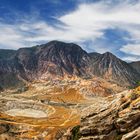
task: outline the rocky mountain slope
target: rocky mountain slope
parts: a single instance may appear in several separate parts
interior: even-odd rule
[[[101,55],[98,54],[97,57],[96,57],[92,60],[92,64],[90,65],[92,65],[91,70],[92,68],[92,73],[98,76],[100,76],[110,81],[115,81],[113,82],[117,81],[118,83],[126,85],[128,83],[132,85],[136,83],[134,82],[137,81],[140,79],[140,76],[136,70],[134,69],[127,63],[118,58],[111,53],[109,52],[107,52]],[[93,56],[95,56],[94,54]]]
[[[18,80],[23,81],[20,79],[23,79],[29,81],[37,80],[42,79],[46,79],[50,77],[57,77],[72,76],[74,75],[79,76],[83,76],[87,74],[89,68],[88,64],[89,58],[88,54],[83,50],[79,46],[72,43],[66,43],[55,41],[53,41],[46,44],[29,48],[22,48],[13,53],[11,52],[8,57],[6,57],[7,53],[8,52],[11,50],[3,52],[5,51],[1,50],[0,52],[4,53],[3,54],[2,58],[0,58],[0,72],[3,77],[0,77],[0,80],[4,82],[1,86],[7,85],[6,78],[7,80],[7,74],[12,76],[15,77],[15,82],[18,76]],[[10,80],[12,79],[9,76]]]
[[[24,83],[23,81],[45,80],[47,79],[67,77],[71,77],[75,76],[87,78],[91,78],[95,75],[104,78],[109,81],[117,83],[121,85],[122,84],[125,86],[134,85],[136,81],[140,80],[140,75],[132,66],[127,63],[121,60],[112,54],[108,52],[104,54],[94,53],[88,53],[84,51],[81,47],[75,44],[71,43],[67,43],[56,41],[52,41],[48,43],[43,45],[27,48],[22,48],[16,51],[6,50],[0,50],[0,74],[2,75],[0,78],[0,86],[3,88],[8,87],[19,86]]]
[[[16,140],[55,140],[55,138],[58,140],[62,132],[65,132],[68,128],[72,128],[80,124],[81,111],[91,105],[100,107],[107,102],[102,99],[107,96],[115,94],[123,90],[122,88],[116,85],[110,83],[103,79],[96,77],[92,79],[85,79],[75,77],[77,78],[68,78],[56,80],[52,79],[48,81],[42,81],[38,82],[38,81],[31,83],[25,88],[24,87],[11,90],[5,90],[2,92],[0,92],[0,140]]]
[[[126,90],[129,85],[133,85],[140,79],[140,75],[136,68],[129,64],[121,60],[109,52],[103,54],[95,53],[87,53],[78,45],[71,43],[65,43],[57,41],[52,41],[46,44],[29,48],[22,48],[16,51],[6,50],[0,50],[0,90],[2,90],[0,93],[0,140],[26,140],[36,139],[49,140],[129,140],[140,140],[139,128],[140,124],[139,122],[140,116],[140,87],[134,90]],[[5,88],[12,87],[17,87],[17,86],[21,88],[3,90]],[[125,89],[126,91],[120,92]]]
[[[130,64],[139,74],[140,72],[140,61],[136,61],[138,62],[131,62]]]
[[[81,117],[82,115],[81,125],[68,130],[67,132],[63,134],[60,140],[72,140],[70,139],[79,140],[130,140],[139,140],[140,138],[140,88],[135,89],[137,90],[126,91],[118,94],[114,96],[109,96],[109,97],[98,100],[98,98],[97,97],[95,103],[92,105],[82,110]]]

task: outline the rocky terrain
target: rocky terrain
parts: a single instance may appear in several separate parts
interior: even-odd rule
[[[27,81],[31,81],[41,79],[47,79],[50,77],[61,77],[66,75],[69,76],[75,75],[79,76],[83,76],[87,74],[85,72],[86,70],[88,74],[88,68],[89,70],[88,63],[88,54],[77,45],[76,45],[72,43],[66,43],[55,41],[53,41],[46,44],[29,48],[22,48],[13,53],[9,54],[9,58],[5,57],[5,59],[1,58],[0,61],[0,73],[4,75],[5,77],[7,74],[14,75],[11,79],[9,76],[10,81],[13,77],[15,77],[15,81],[17,81],[17,77],[19,77],[18,79],[23,82],[22,78],[23,79]],[[1,86],[7,85],[7,82],[5,81],[6,77],[1,78],[3,82]],[[4,52],[7,53],[7,52],[8,51]]]
[[[135,61],[137,62],[131,62],[130,64],[139,74],[140,72],[140,61]]]
[[[43,140],[79,140],[77,139],[86,140],[97,140],[95,139],[104,140],[125,140],[133,138],[132,140],[139,140],[139,128],[140,110],[139,106],[140,100],[140,89],[138,88],[134,90],[128,90],[121,87],[116,84],[112,84],[101,78],[96,77],[92,79],[72,78],[74,79],[68,78],[64,80],[53,80],[34,82],[28,85],[22,89],[6,90],[0,93],[0,139],[3,140]]]
[[[42,140],[52,140],[59,139],[62,134],[68,129],[78,125],[80,125],[80,121],[81,111],[85,108],[93,104],[98,100],[99,100],[103,103],[101,99],[110,95],[115,94],[123,90],[124,89],[116,84],[112,84],[102,79],[96,77],[90,80],[89,79],[75,78],[67,78],[64,80],[52,80],[35,82],[31,83],[22,89],[6,90],[0,93],[0,122],[1,126],[0,139],[3,140],[7,139],[10,140],[35,140],[33,139]]]
[[[134,90],[128,90],[118,94],[114,96],[110,96],[106,98],[100,98],[100,100],[96,99],[94,104],[82,110],[81,117],[82,115],[81,123],[80,125],[68,130],[61,136],[60,140],[72,140],[70,139],[79,140],[130,140],[139,140],[140,138],[140,88],[138,88]]]
[[[0,88],[15,87],[19,87],[23,85],[27,82],[31,82],[35,80],[45,80],[53,78],[72,77],[74,76],[86,78],[92,78],[96,76],[100,77],[112,82],[125,86],[134,86],[139,79],[140,79],[140,75],[136,68],[133,67],[132,64],[129,64],[121,60],[112,54],[108,52],[103,54],[95,53],[88,53],[79,46],[75,44],[71,43],[67,43],[56,41],[52,41],[48,43],[43,45],[27,48],[22,48],[16,51],[8,50],[0,50],[0,76],[1,74],[0,81]]]
[[[139,66],[138,62],[126,63],[109,52],[101,54],[95,52],[91,53],[88,53],[79,46],[75,44],[56,41],[52,41],[46,44],[29,48],[22,48],[18,50],[0,50],[0,140],[140,140],[140,88],[132,89],[140,80]]]
[[[92,68],[91,66],[92,73],[96,75],[96,76],[103,77],[103,78],[108,80],[112,82],[114,81],[115,82],[117,81],[118,84],[122,84],[123,82],[123,85],[128,85],[126,84],[134,85],[136,81],[139,81],[139,77],[140,79],[138,72],[127,63],[121,60],[109,52],[107,52],[101,55],[97,55],[97,57],[96,58],[93,54],[91,57],[95,57],[92,61]]]

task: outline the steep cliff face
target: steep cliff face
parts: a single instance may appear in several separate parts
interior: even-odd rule
[[[88,54],[77,45],[72,43],[65,43],[57,41],[52,41],[48,43],[43,45],[37,46],[30,48],[22,48],[16,51],[11,51],[9,50],[5,51],[1,50],[0,53],[4,54],[2,55],[0,61],[0,71],[2,75],[3,73],[3,78],[1,78],[3,82],[3,85],[7,84],[5,80],[3,81],[3,80],[7,74],[10,75],[15,75],[15,80],[17,76],[25,80],[30,81],[41,79],[46,79],[49,77],[58,77],[56,76],[64,77],[65,75],[70,76],[84,76],[89,75],[89,58]]]
[[[51,74],[57,76],[64,76],[65,74],[72,75],[82,76],[82,75],[86,74],[86,68],[88,68],[88,54],[77,45],[70,43],[66,43],[55,41],[53,41],[43,45],[37,47],[25,49],[22,49],[18,50],[18,52],[16,56],[18,60],[18,63],[21,64],[27,77],[31,79],[31,80],[35,78],[40,79],[38,78],[45,77],[49,76],[46,74]]]
[[[0,50],[0,73],[4,76],[0,76],[1,86],[7,85],[11,85],[8,82],[11,78],[14,84],[18,83],[14,81],[22,81],[21,79],[28,81],[38,80],[43,79],[43,80],[55,78],[63,77],[67,76],[68,77],[76,76],[80,77],[89,78],[93,77],[95,75],[103,78],[109,81],[117,83],[121,85],[122,84],[125,86],[134,85],[136,81],[139,81],[140,75],[134,68],[127,63],[121,60],[112,54],[108,52],[103,54],[95,53],[88,53],[84,51],[81,47],[75,44],[71,43],[66,43],[58,41],[52,41],[48,43],[43,45],[27,48],[22,48],[16,51],[8,50]],[[10,78],[8,81],[4,79]],[[12,75],[12,79],[11,76],[5,76],[7,75]]]
[[[110,104],[105,104],[106,108],[104,107],[96,111],[92,111],[92,107],[88,116],[84,116],[82,120],[82,124],[80,130],[80,136],[81,136],[80,140],[88,140],[92,139],[93,140],[97,139],[104,140],[115,140],[113,139],[122,140],[126,140],[130,139],[132,140],[136,140],[140,139],[140,135],[139,130],[140,130],[139,125],[140,127],[140,120],[139,122],[140,116],[140,102],[139,104],[140,98],[139,89],[137,90],[138,89],[131,91],[127,91],[123,93],[116,95],[116,97],[111,97],[107,98],[108,101],[111,100]],[[87,114],[86,112],[83,114]]]
[[[127,63],[121,60],[109,52],[107,52],[95,58],[93,62],[91,63],[92,67],[92,73],[96,75],[104,78],[108,80],[113,82],[117,81],[117,83],[121,85],[121,84],[128,85],[135,84],[135,80],[136,82],[139,78],[140,80],[140,75]]]
[[[129,64],[121,60],[109,52],[103,54],[95,53],[87,53],[78,45],[71,43],[65,43],[57,41],[52,41],[46,44],[29,48],[22,48],[16,51],[6,50],[0,50],[0,89],[4,92],[0,92],[2,97],[0,101],[1,119],[4,121],[0,127],[2,131],[0,138],[7,133],[8,138],[20,137],[20,136],[26,139],[26,137],[39,138],[51,140],[55,138],[61,140],[105,140],[140,140],[139,128],[140,124],[139,120],[140,118],[140,89],[132,90],[128,90],[122,93],[116,94],[123,90],[125,86],[134,85],[136,81],[140,80],[140,75],[137,69],[130,64]],[[50,118],[42,119],[37,118],[37,120],[29,117],[21,119],[18,114],[13,118],[5,112],[14,108],[21,115],[20,113],[23,109],[31,109],[27,114],[36,112],[43,107],[45,111],[49,108],[44,108],[45,106],[55,109],[54,114]],[[13,87],[18,87],[18,86],[22,87],[15,90],[3,90],[4,88]],[[23,87],[25,81],[33,82],[26,87]],[[114,83],[121,85],[121,87],[115,84]],[[22,113],[26,115],[26,111]],[[72,127],[80,124],[80,126]],[[80,122],[80,116],[81,118],[81,125]]]
[[[37,50],[38,60],[39,63],[38,68],[40,70],[44,73],[47,71],[52,74],[57,75],[64,76],[65,74],[72,75],[82,76],[86,74],[86,69],[88,69],[88,65],[89,57],[87,53],[83,50],[79,46],[72,43],[64,43],[56,41],[51,41],[53,42],[50,42],[44,46],[43,46]]]

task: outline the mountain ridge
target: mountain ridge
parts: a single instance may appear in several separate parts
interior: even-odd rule
[[[116,57],[116,56],[109,52],[107,52],[99,56],[96,60],[96,61],[93,62],[92,67],[93,73],[98,76],[100,76],[106,79],[109,79],[110,81],[115,80],[113,81],[117,81],[121,83],[124,83],[128,81],[132,84],[136,84],[135,83],[131,83],[131,82],[138,81],[139,79],[139,75],[136,71],[136,70],[131,67],[128,63]]]
[[[116,57],[116,56],[109,52],[103,53],[105,54],[100,54],[95,52],[91,53],[88,53],[85,51],[79,46],[73,43],[66,43],[58,41],[52,41],[45,44],[32,47],[28,48],[21,48],[17,50],[14,50],[10,52],[10,50],[0,50],[0,53],[3,52],[3,55],[1,59],[0,57],[0,73],[4,75],[10,74],[15,75],[15,80],[17,78],[16,77],[20,77],[25,80],[30,81],[32,81],[42,79],[46,80],[46,79],[54,77],[63,77],[66,75],[69,77],[75,76],[82,77],[88,77],[92,78],[95,75],[103,78],[112,82],[116,82],[116,83],[121,85],[123,83],[125,86],[134,85],[136,81],[140,80],[140,74],[129,64]],[[5,82],[5,77],[3,76],[0,80]],[[8,83],[3,83],[3,87]],[[6,56],[8,57],[3,57]]]

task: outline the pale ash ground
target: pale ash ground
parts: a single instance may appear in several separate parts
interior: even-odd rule
[[[30,108],[28,109],[12,109],[5,112],[6,113],[11,116],[22,116],[26,117],[39,118],[47,117],[47,113],[46,113],[42,111],[36,110]]]

